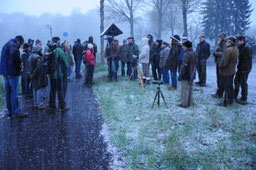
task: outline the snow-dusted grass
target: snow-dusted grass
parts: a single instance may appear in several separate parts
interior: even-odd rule
[[[212,65],[208,67],[208,86],[204,88],[194,86],[194,92],[195,106],[188,109],[180,108],[176,106],[180,101],[180,88],[176,91],[168,91],[165,85],[161,87],[169,108],[166,108],[162,100],[160,108],[156,106],[152,109],[151,107],[156,90],[156,85],[151,85],[146,87],[146,91],[144,94],[137,82],[130,82],[127,89],[127,78],[120,78],[118,82],[108,82],[106,70],[106,66],[98,66],[95,76],[95,83],[94,90],[103,110],[104,118],[110,130],[110,139],[113,145],[119,148],[128,169],[231,169],[256,169],[256,129],[255,78],[251,75],[249,81],[249,103],[246,107],[236,104],[228,108],[223,108],[216,105],[222,101],[211,97],[215,90],[216,85],[215,80],[215,69]]]

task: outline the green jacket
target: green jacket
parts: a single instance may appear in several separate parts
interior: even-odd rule
[[[60,78],[66,75],[67,75],[68,63],[67,58],[64,51],[60,48],[59,47],[54,50],[54,61],[56,69],[50,73],[50,78],[53,79]]]

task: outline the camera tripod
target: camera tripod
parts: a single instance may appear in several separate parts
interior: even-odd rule
[[[143,92],[145,92],[145,88],[143,79],[142,74],[138,65],[137,63],[135,67],[134,67],[130,76],[127,83],[126,88],[128,88],[128,85],[131,79],[134,74],[135,70],[137,70],[138,76],[140,80],[140,82]]]
[[[156,99],[157,98],[158,98],[157,103],[159,108],[160,104],[160,96],[161,96],[167,108],[168,108],[168,107],[163,94],[160,87],[161,84],[159,82],[157,89],[157,90],[153,103],[152,107],[153,109]]]

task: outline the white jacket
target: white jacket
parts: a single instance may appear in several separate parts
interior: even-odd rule
[[[140,63],[144,63],[147,64],[149,63],[150,49],[149,45],[148,44],[148,39],[149,38],[146,37],[142,38],[141,43],[142,41],[142,46],[141,51],[139,57]]]

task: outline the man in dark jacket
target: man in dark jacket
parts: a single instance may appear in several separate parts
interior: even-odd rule
[[[225,94],[224,104],[220,104],[220,106],[224,106],[227,107],[227,106],[232,104],[233,102],[233,80],[236,68],[237,61],[239,54],[238,48],[236,46],[236,41],[237,41],[235,37],[228,37],[226,40],[226,44],[227,48],[224,50],[223,55],[220,62],[219,67],[219,72],[222,78],[222,80],[221,80],[224,86],[224,90]]]
[[[120,53],[121,69],[121,75],[124,76],[125,76],[125,64],[127,68],[126,74],[128,77],[128,73],[127,58],[128,51],[127,44],[127,40],[125,40],[127,39],[123,40],[123,44],[119,50],[120,50],[119,54]]]
[[[216,64],[216,69],[217,85],[217,92],[215,94],[211,95],[216,98],[222,98],[223,96],[224,91],[224,87],[223,85],[221,76],[219,72],[219,66],[221,59],[223,55],[223,53],[226,48],[226,41],[225,43],[226,34],[224,33],[222,33],[218,35],[219,42],[218,47],[214,53],[214,57]]]
[[[80,75],[81,70],[82,58],[82,54],[84,49],[81,43],[81,40],[79,39],[78,38],[73,47],[73,52],[75,63],[75,67],[76,77],[77,79],[81,79],[82,77],[81,73]]]
[[[129,78],[130,76],[133,81],[134,80],[136,80],[138,75],[137,76],[138,72],[137,74],[137,69],[135,69],[137,65],[139,54],[139,50],[137,45],[134,41],[134,37],[129,37],[128,40],[129,41],[128,45],[127,49],[128,48],[127,62],[128,64],[128,72]],[[131,77],[131,76],[133,72],[133,76]]]
[[[151,61],[149,61],[151,65],[151,69],[153,67],[152,63],[153,55],[155,44],[154,39],[152,35],[153,34],[148,34],[147,37],[149,39],[148,44],[150,48],[150,56],[149,60]],[[153,72],[152,73],[153,75]]]
[[[154,79],[155,80],[161,80],[161,71],[159,63],[160,61],[160,54],[162,46],[162,42],[164,42],[160,39],[158,39],[158,41],[157,39],[153,48],[153,55],[151,60],[152,72]]]
[[[175,35],[171,37],[172,42],[171,42],[172,44],[169,56],[167,60],[167,64],[166,67],[171,73],[172,87],[168,88],[171,90],[176,90],[177,88],[177,75],[178,61],[178,57],[180,54],[181,48],[182,48],[180,44],[179,45],[180,37],[177,35]]]
[[[210,45],[205,40],[205,36],[203,35],[198,38],[200,38],[200,42],[197,46],[196,50],[198,62],[197,64],[197,68],[199,80],[199,82],[196,82],[196,84],[202,87],[206,86],[206,74],[207,60],[210,56]]]
[[[22,95],[25,95],[27,97],[29,96],[30,86],[30,81],[31,83],[30,79],[29,72],[28,60],[30,55],[29,52],[30,51],[29,46],[27,43],[23,44],[23,51],[21,59],[22,57],[22,66],[23,66],[21,79]]]
[[[190,41],[186,41],[188,42],[183,43],[184,53],[185,51],[183,58],[181,67],[179,75],[179,82],[180,80],[182,84],[181,93],[182,103],[179,105],[178,106],[185,108],[193,105],[193,82],[196,76],[196,54],[193,50],[192,48],[192,44]]]
[[[239,36],[238,39],[239,58],[238,67],[237,65],[237,70],[234,82],[235,86],[234,95],[234,97],[237,101],[237,103],[241,104],[245,104],[247,103],[248,87],[247,82],[248,76],[252,68],[252,50],[250,46],[246,41],[244,36]],[[239,93],[239,89],[241,85],[242,93],[241,93],[242,95],[241,97],[238,101],[237,99]]]
[[[93,53],[96,59],[97,51],[97,46],[94,42],[94,40],[92,36],[91,35],[88,39],[88,41],[86,41],[84,48],[86,50],[88,50],[88,44],[92,44],[93,46]]]
[[[13,117],[11,116],[18,117],[25,117],[28,115],[25,113],[21,113],[21,110],[19,106],[19,101],[18,97],[19,93],[19,77],[21,73],[22,67],[22,62],[20,56],[20,52],[19,50],[22,45],[24,42],[24,40],[22,36],[16,36],[15,39],[12,39],[5,44],[2,49],[1,55],[0,70],[0,75],[4,75],[5,87],[6,103],[8,111],[8,116]]]

